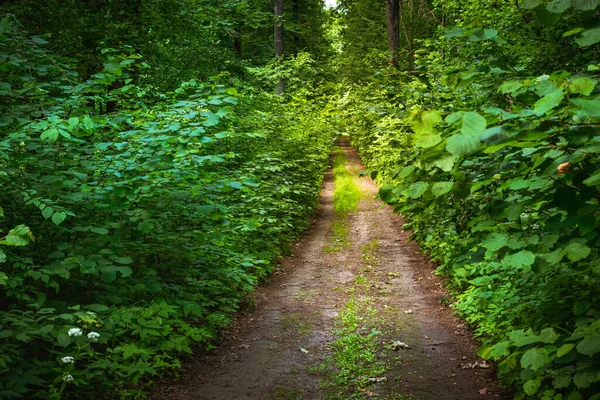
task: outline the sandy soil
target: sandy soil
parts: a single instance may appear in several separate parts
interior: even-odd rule
[[[385,383],[370,385],[364,396],[385,398],[390,393],[401,393],[408,399],[491,399],[511,397],[497,387],[494,370],[476,356],[477,343],[473,340],[462,322],[453,316],[452,310],[441,303],[440,298],[446,296],[441,280],[433,274],[434,267],[420,252],[414,242],[407,241],[410,233],[402,230],[403,219],[375,198],[378,188],[369,178],[362,178],[358,181],[365,195],[357,212],[350,215],[350,246],[332,254],[322,250],[330,242],[333,211],[333,176],[327,173],[319,206],[310,229],[295,246],[293,255],[284,259],[269,282],[256,291],[254,311],[240,314],[224,336],[218,348],[185,363],[181,380],[162,382],[151,395],[151,399],[205,399],[209,400],[258,399],[323,399],[326,395],[320,387],[322,376],[313,368],[332,352],[328,346],[333,340],[334,323],[339,311],[349,299],[350,289],[358,274],[367,274],[370,287],[360,295],[367,296],[379,313],[381,337],[381,359],[386,362]],[[376,242],[377,263],[366,270],[362,252],[363,246]],[[359,158],[346,140],[338,143],[350,160],[350,169],[357,171],[361,169]],[[384,345],[398,339],[410,346],[406,349],[391,350]]]

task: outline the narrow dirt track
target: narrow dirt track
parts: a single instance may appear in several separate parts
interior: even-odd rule
[[[331,352],[328,346],[334,339],[334,324],[339,311],[349,301],[357,275],[366,278],[369,286],[356,296],[369,296],[370,304],[378,311],[381,348],[380,358],[386,363],[385,382],[360,389],[365,395],[385,399],[391,393],[400,393],[410,399],[487,399],[508,397],[497,386],[492,368],[465,368],[480,360],[475,354],[477,346],[463,326],[439,300],[445,294],[441,282],[433,273],[434,266],[428,263],[414,243],[408,241],[409,233],[402,230],[402,219],[374,198],[378,188],[369,178],[361,178],[358,182],[366,196],[360,202],[358,211],[350,215],[350,246],[334,253],[327,253],[322,250],[330,241],[333,212],[333,178],[330,171],[326,177],[320,202],[311,228],[295,246],[293,256],[284,259],[269,283],[260,287],[255,294],[255,311],[238,316],[217,349],[184,364],[182,380],[162,383],[150,398],[157,399],[205,399],[209,400],[266,399],[314,399],[333,398],[346,399],[347,395],[326,394],[320,387],[321,375],[313,369]],[[349,169],[356,172],[361,168],[359,158],[345,139],[338,142],[349,160]],[[377,264],[365,266],[361,249],[370,243],[376,243]],[[385,345],[394,340],[399,340],[409,345],[409,349],[393,350]]]

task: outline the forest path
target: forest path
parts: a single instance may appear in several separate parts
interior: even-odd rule
[[[152,399],[263,400],[378,398],[385,399],[452,400],[498,398],[507,396],[498,389],[492,368],[480,367],[481,360],[475,354],[477,346],[462,324],[440,300],[445,294],[440,279],[433,275],[433,267],[422,255],[414,242],[408,241],[409,233],[402,230],[403,219],[375,198],[378,188],[369,178],[357,178],[357,172],[362,168],[358,157],[345,138],[337,142],[347,157],[347,166],[364,195],[357,211],[347,216],[348,240],[332,252],[332,226],[336,218],[333,208],[333,176],[330,170],[326,176],[319,206],[310,229],[293,248],[293,255],[283,260],[269,283],[258,288],[255,297],[255,311],[238,316],[217,349],[185,363],[181,380],[163,383],[152,395]],[[369,348],[377,355],[366,361]],[[359,376],[375,371],[377,376]]]

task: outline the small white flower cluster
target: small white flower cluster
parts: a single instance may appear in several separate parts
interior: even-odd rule
[[[80,328],[71,328],[70,330],[69,328],[68,334],[69,336],[73,336],[77,337],[82,336],[83,332]]]
[[[72,382],[73,380],[73,376],[69,374],[65,374],[63,377],[63,381],[68,382]]]
[[[88,338],[89,339],[94,342],[97,342],[99,337],[100,337],[100,334],[96,332],[89,332],[87,336]]]
[[[75,360],[74,357],[68,356],[66,356],[61,359],[63,363],[67,364],[71,364],[74,363]]]

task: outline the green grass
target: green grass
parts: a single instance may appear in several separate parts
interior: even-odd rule
[[[334,172],[334,192],[333,197],[334,205],[334,209],[337,215],[346,213],[357,210],[359,201],[362,193],[354,181],[354,178],[346,166],[347,160],[342,150],[338,147],[334,147],[333,174]]]
[[[354,178],[347,166],[347,160],[342,150],[338,147],[334,147],[333,174],[334,172],[334,190],[333,197],[335,214],[335,218],[332,227],[332,236],[329,244],[322,249],[328,253],[332,253],[340,251],[341,249],[350,245],[349,236],[349,230],[348,213],[357,210],[359,201],[362,196],[361,192],[354,180]]]

